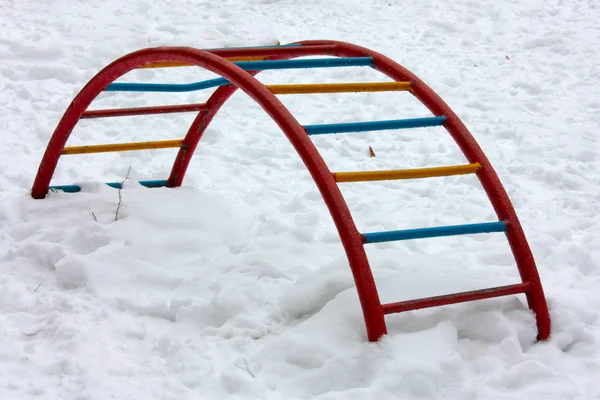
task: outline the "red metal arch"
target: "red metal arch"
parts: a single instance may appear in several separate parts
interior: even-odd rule
[[[273,93],[252,76],[260,71],[247,72],[220,56],[247,56],[265,53],[259,49],[248,49],[207,51],[184,47],[171,47],[140,50],[120,58],[103,69],[87,84],[75,98],[60,121],[49,143],[39,168],[32,190],[32,197],[39,199],[45,197],[62,151],[73,128],[91,103],[106,86],[127,72],[145,65],[160,62],[183,62],[205,68],[229,80],[232,84],[217,89],[207,102],[207,107],[198,114],[190,127],[174,163],[167,186],[180,186],[194,151],[204,131],[220,108],[238,87],[260,104],[284,132],[300,156],[314,180],[331,214],[347,256],[357,289],[365,320],[368,339],[373,342],[386,333],[386,328],[383,310],[363,245],[363,237],[358,231],[333,176],[303,128]],[[446,121],[445,126],[471,163],[478,162],[481,166],[478,176],[500,220],[507,222],[507,236],[523,281],[531,284],[531,290],[527,292],[528,305],[536,314],[540,339],[546,339],[550,333],[550,321],[543,291],[531,252],[513,207],[496,174],[483,152],[469,132],[452,110],[426,85],[413,74],[387,57],[365,48],[339,41],[305,41],[298,44],[311,47],[283,50],[273,55],[271,59],[294,58],[302,55],[371,56],[376,68],[396,81],[411,81],[414,95],[437,116],[445,115]]]

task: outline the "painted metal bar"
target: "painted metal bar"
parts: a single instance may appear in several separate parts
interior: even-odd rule
[[[81,187],[78,185],[55,185],[48,188],[55,191],[57,190],[62,191],[68,193],[75,193],[81,191]],[[167,184],[167,180],[147,180],[143,181],[139,181],[138,183],[145,187],[150,188],[165,187]],[[113,188],[117,188],[117,189],[121,188],[122,182],[109,182],[105,184]]]
[[[138,69],[155,69],[162,68],[183,67],[189,67],[194,65],[182,62],[172,62],[164,61],[166,62],[161,62],[144,65]],[[270,56],[241,56],[237,57],[226,57],[227,60],[232,62],[243,61],[252,61],[267,60]]]
[[[305,125],[304,128],[309,135],[343,133],[372,131],[417,128],[422,127],[430,127],[443,125],[447,118],[441,116],[434,117],[407,119],[374,121],[364,122],[345,123],[310,125]]]
[[[261,70],[302,69],[303,68],[321,68],[342,67],[365,66],[371,66],[372,62],[372,57],[343,57],[335,58],[330,58],[301,59],[283,60],[250,61],[236,62],[235,64],[246,71]]]
[[[297,43],[283,44],[275,43],[277,44],[270,45],[254,46],[232,47],[213,48],[201,49],[199,50],[211,51],[211,52],[215,51],[228,50],[236,50],[259,49],[273,49],[293,47],[301,47],[302,45],[301,43]]]
[[[336,55],[337,44],[326,44],[325,45],[303,46],[280,46],[269,48],[241,49],[232,48],[224,49],[206,50],[211,53],[230,60],[236,57],[266,56],[272,59],[286,59],[304,56],[325,55]]]
[[[62,151],[62,155],[84,154],[93,153],[115,152],[152,149],[175,148],[181,147],[184,141],[182,140],[171,140],[147,142],[137,142],[113,144],[92,145],[86,146],[79,146],[65,147]]]
[[[230,84],[228,80],[224,78],[215,78],[208,80],[186,84],[171,84],[149,83],[125,83],[115,82],[108,85],[103,91],[124,92],[188,92],[223,86]]]
[[[153,188],[164,187],[166,186],[168,181],[166,180],[145,180],[143,181],[138,181],[139,184],[148,188]],[[122,182],[108,182],[107,185],[114,188],[119,189],[123,188],[122,187]]]
[[[233,62],[248,61],[253,61],[268,60],[270,56],[240,56],[236,57],[226,57],[226,60]]]
[[[346,57],[344,58],[332,58],[314,59],[250,61],[236,62],[235,64],[247,71],[256,70],[273,70],[303,68],[325,68],[336,67],[367,66],[371,65],[372,57]],[[150,92],[186,92],[200,90],[208,88],[226,85],[231,82],[223,78],[217,78],[209,80],[187,84],[134,83],[111,83],[103,90],[107,91]]]
[[[50,190],[55,191],[59,190],[68,193],[75,193],[81,191],[81,187],[77,185],[55,185],[49,187]]]
[[[505,222],[490,222],[486,223],[470,224],[447,226],[402,230],[367,233],[363,234],[364,243],[376,243],[416,239],[439,237],[483,233],[502,232],[507,229]]]
[[[228,51],[230,53],[248,50],[262,50],[260,51],[294,47],[302,47],[302,45],[295,43],[282,45],[276,44],[269,46],[260,46],[238,47],[223,47],[211,49],[202,49],[221,56],[224,57],[223,53],[227,54]],[[160,61],[162,62],[153,63],[141,66],[137,69],[154,68],[186,67],[191,67],[192,64],[174,61]],[[267,59],[268,55],[248,55],[246,56],[241,56],[226,57],[224,58],[230,61],[255,61]]]
[[[143,115],[160,114],[177,113],[188,112],[198,112],[203,110],[207,107],[205,103],[200,103],[196,104],[179,105],[165,106],[160,106],[116,109],[94,110],[89,110],[83,113],[81,117],[83,119],[128,116]]]
[[[410,179],[449,176],[469,174],[476,173],[480,166],[477,162],[473,164],[469,164],[453,166],[397,170],[368,171],[352,172],[340,172],[332,173],[337,182],[353,182],[376,181],[387,180]]]
[[[414,300],[384,304],[382,306],[384,314],[398,313],[407,311],[434,307],[472,301],[517,294],[522,293],[527,293],[531,288],[531,284],[527,282],[518,284],[504,286],[452,294],[425,298]]]
[[[298,46],[285,46],[263,47],[235,48],[209,49],[204,50],[211,53],[225,58],[230,62],[257,60],[265,60],[274,57],[295,57],[319,54],[334,54],[335,45]],[[150,68],[181,67],[191,66],[191,64],[184,62],[163,61],[163,62],[151,63],[140,67],[137,69]]]
[[[267,87],[272,93],[281,95],[288,94],[305,94],[328,93],[366,92],[406,91],[410,89],[410,82],[363,82],[359,83],[343,83],[321,84],[296,84],[274,85],[267,85]]]
[[[256,53],[257,50],[263,53],[270,50],[281,51],[281,49],[296,48],[303,47],[299,44],[287,44],[285,45],[259,46],[241,47],[221,48],[201,49],[224,57],[230,61],[254,61],[266,59],[270,55],[241,55],[235,56],[235,54],[246,53]],[[183,62],[164,61],[164,62],[151,63],[140,67],[137,69],[149,69],[175,67],[188,67],[193,65],[191,64]],[[228,54],[234,54],[230,57],[225,56]],[[315,46],[306,46],[310,48]]]

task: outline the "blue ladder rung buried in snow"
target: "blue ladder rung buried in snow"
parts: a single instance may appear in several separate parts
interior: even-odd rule
[[[58,185],[54,186],[50,186],[49,189],[54,190],[59,190],[68,193],[75,193],[81,191],[81,187],[77,185]],[[145,187],[152,188],[163,187],[167,185],[167,180],[147,180],[143,181],[139,181],[138,183]],[[120,189],[122,184],[121,182],[109,182],[105,184],[114,188]]]
[[[244,70],[271,70],[303,68],[339,67],[362,66],[372,66],[372,57],[347,57],[345,58],[294,59],[292,60],[275,60],[245,61],[233,62]],[[223,78],[214,79],[186,84],[137,83],[120,83],[118,82],[109,84],[104,90],[109,91],[155,92],[186,92],[199,90],[226,85],[231,82]]]
[[[446,118],[441,115],[436,117],[391,120],[345,123],[328,124],[314,125],[305,125],[304,128],[309,135],[328,134],[340,133],[357,132],[385,130],[402,129],[425,127],[441,126],[445,122]]]
[[[366,243],[376,243],[405,240],[426,238],[461,235],[497,232],[502,232],[506,230],[506,223],[502,222],[490,222],[486,223],[470,224],[436,227],[402,230],[368,233],[362,235]]]

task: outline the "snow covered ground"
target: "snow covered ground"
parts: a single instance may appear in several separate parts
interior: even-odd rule
[[[377,0],[68,1],[0,0],[0,273],[0,399],[456,399],[600,399],[600,143],[600,3],[589,0],[505,0],[501,1]],[[122,180],[130,166],[133,179],[166,179],[176,150],[163,150],[62,157],[53,184],[81,183],[84,190],[77,194],[52,193],[41,202],[29,198],[29,190],[51,133],[74,95],[103,66],[132,50],[161,45],[212,47],[282,43],[310,39],[338,39],[380,50],[413,71],[438,92],[461,117],[489,156],[517,209],[537,261],[553,319],[552,339],[536,344],[534,319],[521,295],[387,316],[389,335],[376,344],[367,342],[353,281],[332,221],[311,179],[286,139],[260,108],[242,93],[235,94],[215,119],[200,144],[182,188],[145,189],[130,183],[122,192],[124,204],[119,220],[113,221],[118,192],[99,183]],[[503,234],[491,234],[375,245],[367,249],[383,302],[388,302],[518,282],[518,274]],[[396,182],[345,184],[341,187],[362,232],[495,220],[493,211],[474,176]],[[313,139],[334,172],[447,165],[465,161],[443,128],[425,129],[317,137]],[[430,114],[405,92],[281,97],[303,124],[418,117]],[[71,137],[69,145],[182,138],[193,114],[81,121]],[[381,76],[368,68],[264,72],[258,78],[268,83],[369,81]],[[207,92],[176,94],[104,93],[93,108],[202,102]],[[194,82],[212,75],[190,68],[136,71],[124,81]]]

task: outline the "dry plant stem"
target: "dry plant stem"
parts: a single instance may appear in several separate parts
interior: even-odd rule
[[[125,183],[129,178],[131,171],[131,166],[129,166],[127,173],[124,179],[120,184],[120,186],[118,189],[118,203],[115,212],[115,221],[119,220],[118,219],[120,210],[123,204],[122,190],[123,186]]]

